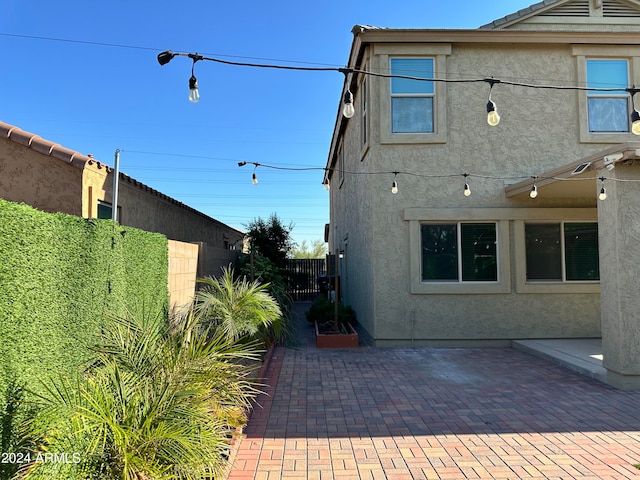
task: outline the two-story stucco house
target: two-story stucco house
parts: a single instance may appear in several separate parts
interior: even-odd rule
[[[433,346],[508,345],[513,339],[601,337],[610,383],[628,388],[640,388],[640,296],[636,293],[640,271],[640,162],[640,138],[632,132],[634,85],[640,85],[640,2],[629,0],[546,0],[474,30],[397,29],[355,26],[343,96],[353,93],[355,113],[351,118],[337,115],[324,182],[330,185],[330,223],[326,233],[331,252],[340,251],[341,297],[356,310],[362,334],[376,345],[428,345]]]

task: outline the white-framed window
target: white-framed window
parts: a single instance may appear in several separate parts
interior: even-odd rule
[[[380,144],[446,144],[448,132],[447,115],[447,83],[439,81],[401,79],[385,79],[385,81],[369,78],[369,87],[372,98],[384,99],[374,104],[376,111],[369,109],[369,119],[372,114],[379,116],[379,129],[375,130],[379,136]],[[419,44],[375,44],[372,51],[373,57],[371,68],[377,68],[390,74],[398,74],[411,77],[431,79],[447,78],[447,59],[452,53],[452,44],[442,43],[435,44],[421,43]],[[417,120],[411,120],[413,115],[417,116]]]
[[[588,121],[589,132],[616,133],[629,133],[629,95],[625,89],[629,86],[629,62],[625,59],[586,58],[586,79],[588,88],[612,89],[620,87],[620,90],[606,92],[587,90],[587,97]]]
[[[597,222],[548,222],[536,223],[525,223],[526,277],[526,282],[598,282],[600,277],[599,271],[598,226]]]
[[[421,223],[421,279],[422,283],[435,282],[498,282],[498,245],[497,224],[493,222],[458,222],[454,223]]]
[[[579,137],[581,143],[618,143],[626,141],[636,141],[637,137],[630,132],[631,99],[625,89],[633,85],[639,84],[640,72],[640,48],[630,45],[586,45],[576,44],[571,47],[573,56],[575,57],[577,77],[583,85],[593,88],[614,88],[613,92],[598,92],[586,90],[577,92],[578,100]]]
[[[435,59],[431,57],[416,58],[392,57],[390,61],[391,83],[390,89],[391,95],[391,130],[393,134],[404,133],[435,133],[435,87],[433,81],[419,80],[395,77],[397,76],[423,78],[430,79],[434,78],[435,64]]]

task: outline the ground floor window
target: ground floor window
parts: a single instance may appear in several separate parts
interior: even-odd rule
[[[498,278],[497,239],[497,230],[496,223],[458,223],[421,224],[422,263],[422,282],[497,282]]]
[[[525,224],[526,262],[526,281],[599,281],[598,222],[557,222],[555,223],[531,223]]]

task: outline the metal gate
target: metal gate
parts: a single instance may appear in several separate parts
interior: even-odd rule
[[[289,259],[287,265],[287,277],[289,288],[289,295],[296,301],[307,300],[311,300],[317,296],[320,292],[318,280],[318,276],[326,274],[326,264],[325,259]]]

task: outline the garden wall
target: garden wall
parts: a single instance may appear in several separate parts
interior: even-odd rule
[[[168,243],[168,256],[169,260],[168,279],[170,310],[176,312],[191,304],[196,291],[196,281],[199,259],[199,245],[169,240]]]
[[[73,215],[45,213],[23,204],[13,203],[0,199],[0,417],[6,405],[7,388],[12,381],[37,391],[40,385],[37,379],[49,375],[70,375],[87,357],[86,346],[91,343],[107,313],[123,313],[126,309],[135,314],[156,315],[168,307],[168,240],[162,235],[122,226],[110,220],[84,219]]]

